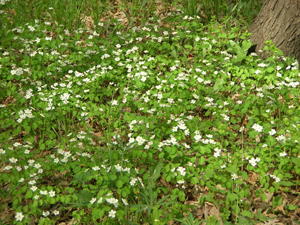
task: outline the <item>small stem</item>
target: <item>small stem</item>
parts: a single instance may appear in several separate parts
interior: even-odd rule
[[[237,213],[238,209],[237,211],[238,205],[238,200],[236,200],[236,216],[235,221],[236,219],[236,223],[237,225],[238,212]]]
[[[244,142],[243,137],[243,131],[241,132],[242,140],[242,167],[241,171],[243,171],[243,167],[244,155],[243,148],[244,144],[243,146],[244,143],[243,140]]]

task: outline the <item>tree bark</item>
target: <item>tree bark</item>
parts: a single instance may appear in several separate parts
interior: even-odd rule
[[[267,57],[257,51],[263,49],[266,41],[271,40],[273,44],[283,52],[285,56],[295,57],[300,63],[300,0],[265,0],[259,13],[249,28],[249,32],[252,33],[250,39],[256,47],[256,53],[261,57],[265,59]]]

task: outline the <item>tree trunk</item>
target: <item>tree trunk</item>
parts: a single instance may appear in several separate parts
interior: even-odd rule
[[[285,56],[295,57],[300,64],[300,0],[265,0],[261,9],[259,13],[254,21],[249,28],[249,32],[253,34],[250,37],[250,38],[254,45],[257,45],[256,50],[257,54],[261,57],[265,59],[265,57],[257,51],[262,50],[265,45],[265,41],[272,40],[273,44],[283,52]]]

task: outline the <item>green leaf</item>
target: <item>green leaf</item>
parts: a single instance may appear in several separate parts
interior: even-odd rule
[[[205,58],[206,54],[206,48],[203,48],[202,50],[202,54]]]
[[[155,182],[156,180],[160,175],[163,164],[163,160],[161,158],[157,164],[152,176],[152,181]]]
[[[21,126],[18,126],[17,128],[13,130],[13,134],[16,136],[17,135],[21,132],[22,129]]]
[[[238,169],[237,167],[233,165],[229,165],[229,166],[225,168],[225,170],[231,173],[235,173],[239,170]]]
[[[215,83],[213,87],[213,92],[218,91],[223,87],[223,80],[224,82],[223,78],[218,78]]]
[[[43,143],[41,143],[39,144],[40,150],[44,150],[45,148],[45,144]]]
[[[244,210],[246,211],[241,212],[241,215],[249,218],[253,218],[254,217],[252,213],[250,211]]]
[[[92,198],[93,197],[93,193],[89,191],[85,190],[81,190],[78,192],[74,194],[78,197],[79,202],[81,200],[83,200],[85,202],[89,202]]]
[[[282,186],[292,186],[295,184],[293,182],[287,181],[281,181],[278,183]]]
[[[170,53],[173,58],[177,58],[178,54],[176,50],[174,48]]]
[[[112,176],[111,174],[109,178],[112,180],[116,180],[117,178],[117,176],[113,174]]]
[[[267,197],[264,193],[261,197],[262,202],[263,201],[266,201],[267,199]]]
[[[51,204],[55,204],[56,201],[55,198],[50,198],[49,204],[50,203]]]
[[[37,208],[38,204],[38,201],[34,200],[32,206],[33,208]]]
[[[288,205],[286,205],[285,208],[286,208],[290,211],[296,210],[298,207],[298,206],[290,204]]]
[[[37,129],[38,128],[38,124],[34,122],[32,125],[33,129]]]
[[[253,43],[252,42],[248,40],[249,41],[244,40],[242,43],[242,48],[243,50],[247,50],[251,47]]]
[[[231,34],[227,37],[229,39],[234,39],[236,36],[237,35],[233,33]],[[223,36],[225,39],[226,35],[226,34],[224,34]],[[221,34],[218,35],[221,37]],[[232,41],[234,44],[236,43]],[[231,41],[232,40],[230,40],[230,41]]]
[[[229,201],[234,201],[238,199],[238,195],[233,193],[228,193],[226,197],[226,200]]]
[[[284,55],[282,51],[280,49],[276,49],[278,57],[279,56],[283,56]]]
[[[273,209],[278,206],[281,206],[283,201],[281,195],[276,196],[274,199],[273,197],[272,204],[272,209]]]
[[[136,85],[139,89],[140,88],[143,86],[143,83],[138,80],[136,80]]]
[[[192,185],[193,184],[195,184],[199,183],[199,179],[195,177],[194,176],[191,180]]]
[[[202,146],[200,146],[200,152],[201,154],[205,154],[206,152],[206,148]]]
[[[298,166],[299,164],[300,166],[300,158],[296,157],[294,157],[291,159],[294,164]]]
[[[199,160],[199,164],[202,165],[205,163],[205,159],[202,155]]]
[[[210,178],[212,178],[214,174],[214,171],[210,169],[206,169],[205,171],[205,175],[209,177]]]
[[[246,54],[247,53],[240,53],[236,55],[238,56],[237,57],[236,61],[239,62],[241,62],[244,58],[245,60]]]
[[[98,208],[93,208],[92,213],[93,220],[94,219],[98,219],[103,217],[104,213],[104,211]]]
[[[23,126],[26,132],[30,132],[31,128],[31,127],[26,124],[26,125]]]
[[[27,186],[23,186],[22,190],[21,188],[21,193],[23,193],[27,190]]]
[[[265,51],[269,50],[269,47],[267,46],[266,45],[263,49],[263,51]]]
[[[234,181],[235,184],[239,184],[239,185],[243,183],[244,183],[244,181],[240,179],[238,179]]]
[[[33,194],[31,190],[28,190],[25,196],[25,200],[26,199],[32,198]]]
[[[158,157],[160,158],[158,159],[162,159],[163,158],[165,154],[161,152]]]
[[[116,185],[119,189],[120,188],[123,186],[123,182],[120,180],[119,179],[116,183]]]

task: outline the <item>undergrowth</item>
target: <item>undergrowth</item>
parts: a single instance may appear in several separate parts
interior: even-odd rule
[[[200,5],[196,1],[156,2],[120,1],[118,7],[107,1],[28,1],[2,1],[1,19],[2,23],[0,61],[0,101],[1,207],[1,222],[5,224],[58,224],[64,222],[71,224],[174,224],[257,224],[264,221],[285,221],[284,218],[294,219],[298,208],[299,164],[299,72],[297,62],[283,56],[282,52],[269,41],[263,51],[271,51],[271,56],[266,60],[259,59],[255,53],[246,54],[252,44],[245,28],[254,17],[253,11],[244,11],[246,7],[257,7],[256,3],[239,1],[232,6],[225,1],[216,1],[208,6],[204,0]]]

